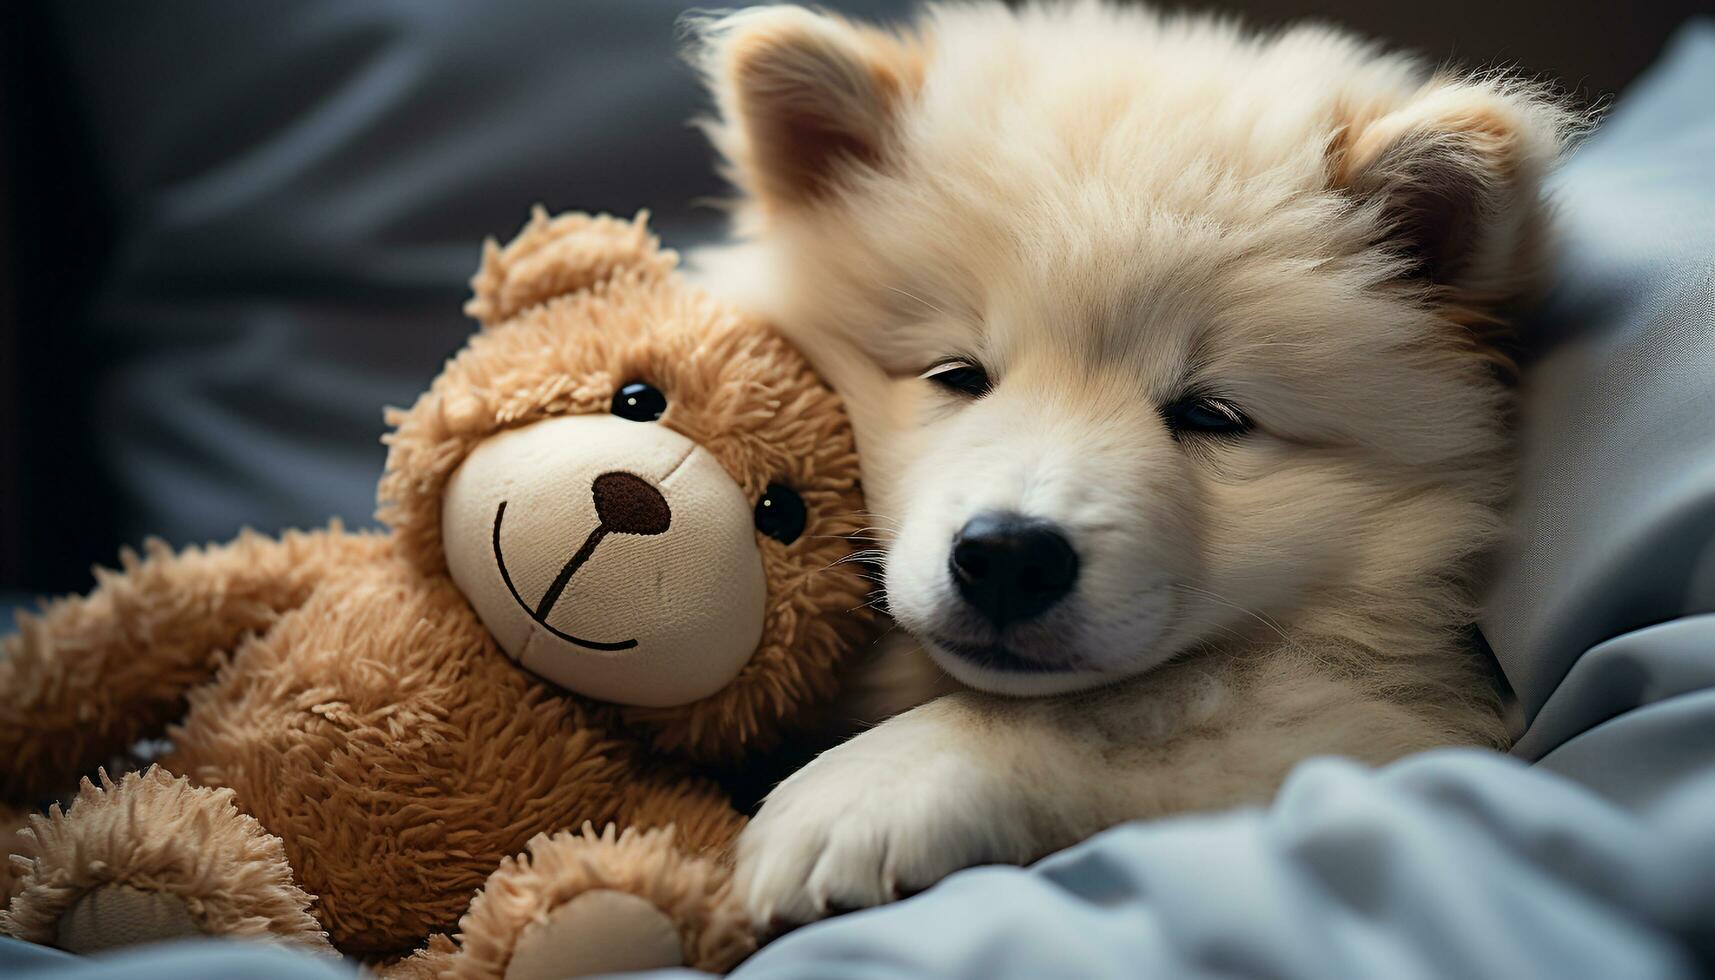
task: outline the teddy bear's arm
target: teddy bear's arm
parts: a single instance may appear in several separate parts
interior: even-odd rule
[[[172,552],[164,543],[151,540],[142,556],[126,551],[119,571],[97,570],[97,586],[89,595],[65,597],[47,604],[39,615],[19,615],[18,632],[0,643],[0,795],[0,801],[29,804],[165,725],[183,710],[185,692],[212,675],[222,651],[231,649],[244,634],[265,629],[283,612],[299,605],[331,570],[378,557],[388,546],[379,535],[347,533],[336,524],[326,530],[270,538],[247,531],[230,543]]]
[[[629,781],[614,824],[540,835],[530,841],[526,853],[502,861],[460,922],[460,944],[439,942],[407,962],[411,969],[387,977],[435,975],[471,980],[574,976],[685,965],[710,972],[724,972],[755,947],[755,934],[731,890],[730,844],[746,822],[715,783],[674,770],[645,768]]]
[[[656,777],[634,779],[619,812],[620,825],[640,828],[673,827],[679,847],[689,852],[713,856],[724,862],[734,841],[746,823],[746,818],[735,809],[726,795],[713,783],[701,778],[651,775]]]

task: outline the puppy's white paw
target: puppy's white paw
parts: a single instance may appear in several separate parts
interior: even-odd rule
[[[777,787],[739,839],[737,850],[737,886],[753,922],[765,927],[771,923],[805,923],[837,911],[878,905],[921,890],[954,871],[982,863],[1022,863],[1036,856],[1025,835],[1017,787],[1011,787],[981,758],[936,738],[935,726],[907,714],[826,753]]]

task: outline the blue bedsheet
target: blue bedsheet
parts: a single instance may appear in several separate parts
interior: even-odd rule
[[[1645,673],[1679,681],[1631,688],[1661,696],[1568,742],[1540,766],[1492,753],[1452,750],[1425,754],[1374,772],[1334,759],[1301,765],[1269,809],[1123,826],[1026,869],[981,868],[957,875],[918,898],[803,930],[768,947],[737,971],[743,978],[1078,977],[1459,978],[1594,980],[1701,977],[1715,968],[1715,616],[1700,616],[1632,634],[1611,644]]]
[[[1270,808],[1123,826],[1026,869],[974,868],[911,900],[806,928],[770,946],[739,969],[741,978],[1043,977],[1566,978],[1688,977],[1715,974],[1715,270],[1715,23],[1690,26],[1556,183],[1570,242],[1527,392],[1527,444],[1517,543],[1500,563],[1484,629],[1520,699],[1522,739],[1513,757],[1470,751],[1433,752],[1373,772],[1333,759],[1303,764]],[[275,953],[197,942],[85,962],[69,973],[61,954],[0,942],[0,974],[90,978],[326,977],[339,968]]]

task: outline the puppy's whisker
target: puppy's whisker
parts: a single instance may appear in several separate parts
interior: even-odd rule
[[[847,542],[860,542],[878,544],[890,544],[892,539],[869,536],[848,534],[825,534],[823,535],[805,535],[806,540],[827,540]]]
[[[897,286],[889,285],[889,290],[917,302],[927,309],[944,317],[952,317],[947,311],[916,294]]]
[[[884,615],[891,615],[886,603],[886,595],[881,594],[847,610],[847,614],[866,609],[878,612]]]
[[[1220,623],[1208,622],[1172,626],[1162,631],[1157,640],[1170,641],[1188,640],[1192,641],[1192,649],[1212,648],[1216,645],[1206,632],[1212,631],[1235,642],[1242,642],[1245,638],[1243,634],[1233,628]]]
[[[1213,591],[1189,585],[1180,584],[1175,587],[1249,616],[1265,626],[1278,635],[1287,647],[1321,665],[1332,667],[1332,662],[1305,647],[1289,634],[1283,626],[1274,618],[1233,601]],[[1240,635],[1233,631],[1235,638]]]
[[[885,551],[877,550],[866,550],[853,553],[842,557],[828,564],[825,568],[831,568],[838,565],[856,562],[873,564],[885,567],[887,555]]]

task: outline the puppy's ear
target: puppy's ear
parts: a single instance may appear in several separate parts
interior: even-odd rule
[[[1353,113],[1333,148],[1333,183],[1363,203],[1375,204],[1381,223],[1380,237],[1409,261],[1408,274],[1446,288],[1456,302],[1469,306],[1492,306],[1512,300],[1532,287],[1544,244],[1543,177],[1556,161],[1572,132],[1572,116],[1541,92],[1522,82],[1435,79],[1402,104],[1366,113]]]
[[[810,203],[837,191],[842,177],[856,168],[885,167],[895,138],[900,103],[917,90],[922,74],[922,53],[913,41],[792,6],[756,8],[693,26],[702,43],[695,56],[716,102],[719,118],[705,126],[714,143],[727,159],[733,181],[767,207]]]

